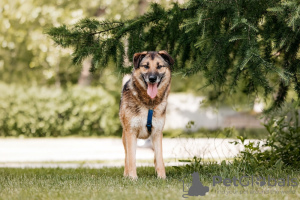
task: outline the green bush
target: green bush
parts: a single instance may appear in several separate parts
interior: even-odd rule
[[[299,101],[293,101],[290,103],[286,103],[282,110],[276,113],[277,117],[271,117],[267,124],[265,126],[269,134],[266,145],[271,148],[270,161],[275,162],[280,159],[286,164],[299,167],[300,161],[300,151],[299,147],[300,141],[300,135],[299,112]]]
[[[265,127],[269,135],[263,142],[264,143],[247,141],[246,138],[242,136],[238,136],[238,141],[229,142],[235,144],[242,144],[246,148],[232,160],[227,161],[223,160],[220,165],[216,162],[205,162],[200,158],[194,157],[193,159],[183,160],[178,160],[181,162],[189,162],[185,166],[179,167],[173,167],[176,169],[185,174],[190,174],[195,171],[201,172],[201,175],[210,177],[214,174],[220,174],[230,178],[237,174],[252,175],[281,177],[286,174],[291,172],[295,169],[299,171],[300,159],[300,151],[299,147],[300,141],[300,132],[299,109],[300,101],[293,101],[285,104],[281,109],[277,109],[265,116],[266,120]]]
[[[263,166],[272,167],[276,165],[281,165],[294,167],[299,169],[300,161],[300,151],[299,147],[300,141],[299,105],[299,101],[294,101],[285,104],[281,109],[277,109],[270,113],[266,116],[266,120],[265,127],[269,135],[263,145],[257,144],[251,142],[245,143],[245,138],[239,136],[238,138],[245,148],[246,149],[239,154],[239,159],[248,164],[252,163],[256,167]],[[234,142],[236,144],[240,142]]]
[[[114,135],[120,133],[120,124],[118,116],[120,93],[106,91],[101,87],[91,87],[85,88],[75,87],[71,87],[64,89],[32,86],[28,87],[19,86],[0,83],[0,136],[17,136],[22,135],[30,137],[40,137],[77,135],[86,136]]]

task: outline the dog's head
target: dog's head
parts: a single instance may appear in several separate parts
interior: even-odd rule
[[[149,95],[151,99],[155,98],[158,92],[158,90],[170,82],[171,76],[171,67],[174,63],[173,58],[165,51],[146,51],[134,54],[133,62],[134,64],[134,74],[138,81],[141,86],[147,90],[147,94]]]

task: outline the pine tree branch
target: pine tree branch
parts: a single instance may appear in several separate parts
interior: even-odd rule
[[[64,47],[74,47],[73,60],[79,63],[86,55],[91,55],[95,64],[93,70],[107,65],[110,59],[115,62],[119,70],[123,71],[123,59],[125,55],[123,40],[126,36],[128,43],[128,54],[129,58],[136,52],[147,50],[157,50],[166,49],[177,61],[173,68],[174,72],[178,71],[188,75],[202,72],[210,85],[215,85],[225,90],[240,85],[248,85],[247,94],[254,93],[263,89],[265,96],[269,95],[280,80],[280,85],[274,105],[278,105],[285,101],[284,95],[291,87],[282,87],[282,81],[286,85],[296,84],[298,87],[293,88],[300,98],[300,87],[297,78],[297,70],[290,70],[297,61],[287,62],[297,56],[297,41],[300,21],[292,4],[284,4],[281,0],[255,2],[251,1],[240,3],[236,0],[226,4],[213,1],[197,0],[191,0],[186,7],[175,3],[173,7],[167,10],[157,4],[152,4],[150,12],[131,20],[101,23],[94,20],[83,20],[71,27],[63,26],[48,32],[55,42]],[[296,6],[300,3],[292,0]],[[275,8],[281,12],[273,10],[268,8]]]
[[[100,33],[108,32],[112,30],[117,29],[125,25],[123,24],[125,23],[118,23],[121,25],[114,27],[110,28],[105,30],[92,33],[88,33],[91,35],[102,34]]]

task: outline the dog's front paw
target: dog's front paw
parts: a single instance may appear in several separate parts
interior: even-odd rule
[[[138,179],[138,176],[136,175],[130,175],[126,177],[130,178],[131,180],[135,180],[134,181]]]
[[[166,179],[166,176],[165,169],[163,166],[162,168],[158,168],[156,169],[157,175],[158,178],[162,179]]]
[[[166,175],[165,170],[161,170],[157,172],[157,177],[161,179],[166,179]]]
[[[130,176],[129,175],[127,170],[124,170],[123,176],[126,177]]]
[[[137,180],[138,178],[137,174],[135,173],[137,172],[133,173],[135,172],[130,173],[130,172],[125,176],[132,180]]]
[[[126,178],[128,178],[132,180],[137,180],[138,179],[137,175],[130,175],[126,173],[126,175],[124,172],[123,176]]]
[[[162,175],[161,175],[156,176],[160,179],[166,179],[166,175],[164,174]]]

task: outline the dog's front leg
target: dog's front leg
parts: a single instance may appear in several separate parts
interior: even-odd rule
[[[128,176],[128,162],[127,155],[126,140],[125,131],[123,131],[122,136],[122,141],[124,146],[125,154],[125,159],[124,172],[124,176]]]
[[[154,151],[155,161],[154,159],[155,167],[156,171],[159,178],[161,178],[165,179],[166,177],[165,168],[163,160],[162,151],[162,133],[158,133],[153,135],[152,140]]]
[[[135,134],[131,132],[127,132],[126,134],[125,132],[126,154],[126,161],[125,161],[127,164],[127,174],[130,178],[135,179],[137,179],[136,166],[136,150],[137,138],[136,134]]]

